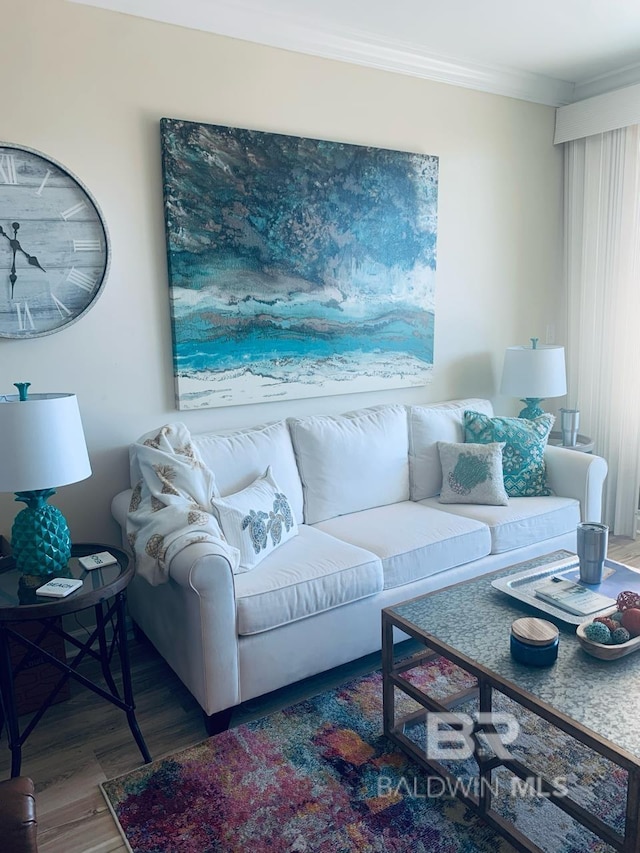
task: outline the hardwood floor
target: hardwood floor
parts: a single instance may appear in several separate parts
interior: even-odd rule
[[[36,785],[39,832],[39,850],[43,853],[125,853],[126,848],[99,788],[99,783],[140,766],[141,758],[122,712],[81,687],[73,685],[70,699],[50,709],[23,748],[22,774],[31,776]],[[189,693],[151,646],[131,639],[132,672],[139,724],[154,759],[202,741],[206,736],[201,710]],[[262,716],[371,670],[380,663],[377,654],[247,703],[234,712],[232,726]],[[621,537],[610,537],[609,557],[640,568],[640,542]],[[0,778],[7,778],[10,773],[10,758],[4,736],[0,741]]]

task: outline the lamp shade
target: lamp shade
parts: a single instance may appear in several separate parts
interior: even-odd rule
[[[56,488],[85,479],[92,474],[77,399],[75,394],[35,394],[22,401],[18,395],[0,396],[0,492],[23,492]]]
[[[521,346],[508,347],[505,354],[501,388],[501,394],[522,398],[537,398],[542,399],[563,396],[567,392],[564,348],[560,346],[543,345],[534,348]]]

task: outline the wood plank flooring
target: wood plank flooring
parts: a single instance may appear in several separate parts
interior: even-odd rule
[[[141,765],[141,757],[129,730],[124,713],[77,685],[72,685],[71,698],[49,710],[23,748],[22,774],[32,776],[36,785],[40,853],[125,853],[126,848],[98,786],[102,782]],[[206,736],[200,708],[178,679],[150,645],[130,641],[133,680],[139,725],[154,759],[202,741]],[[380,655],[375,654],[243,705],[234,714],[232,725],[248,721],[340,684],[379,665]],[[640,541],[611,536],[609,557],[640,568]],[[10,758],[4,735],[0,740],[0,779],[10,776]]]

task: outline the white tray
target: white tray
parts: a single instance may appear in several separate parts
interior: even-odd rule
[[[576,575],[579,570],[579,562],[576,554],[562,559],[493,580],[491,583],[493,587],[533,607],[537,610],[547,613],[571,625],[579,625],[587,618],[583,615],[575,615],[535,596],[535,587],[540,581],[553,577],[565,577],[576,581]],[[629,589],[640,592],[640,570],[606,559],[605,564],[605,578],[601,585],[589,585],[589,589],[615,599],[620,591]],[[588,617],[592,619],[599,614],[611,610],[611,605],[599,610]],[[609,568],[609,577],[606,576]]]

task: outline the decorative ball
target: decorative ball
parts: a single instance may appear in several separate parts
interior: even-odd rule
[[[630,635],[628,630],[624,627],[620,627],[612,632],[612,643],[617,644],[621,644],[626,642],[630,639]]]
[[[631,608],[640,608],[640,593],[632,591],[622,591],[617,598],[617,606],[619,611],[623,612]]]
[[[596,617],[593,621],[603,624],[612,632],[621,626],[608,616],[602,616]]]
[[[606,644],[611,644],[611,632],[608,627],[600,622],[592,622],[591,624],[587,625],[584,631],[586,638],[591,641]]]
[[[619,624],[621,623],[622,619],[622,613],[618,610],[611,614],[609,614],[609,618],[615,622]]]
[[[622,626],[627,629],[632,637],[640,636],[640,609],[636,608],[631,608],[624,611],[622,617]]]

